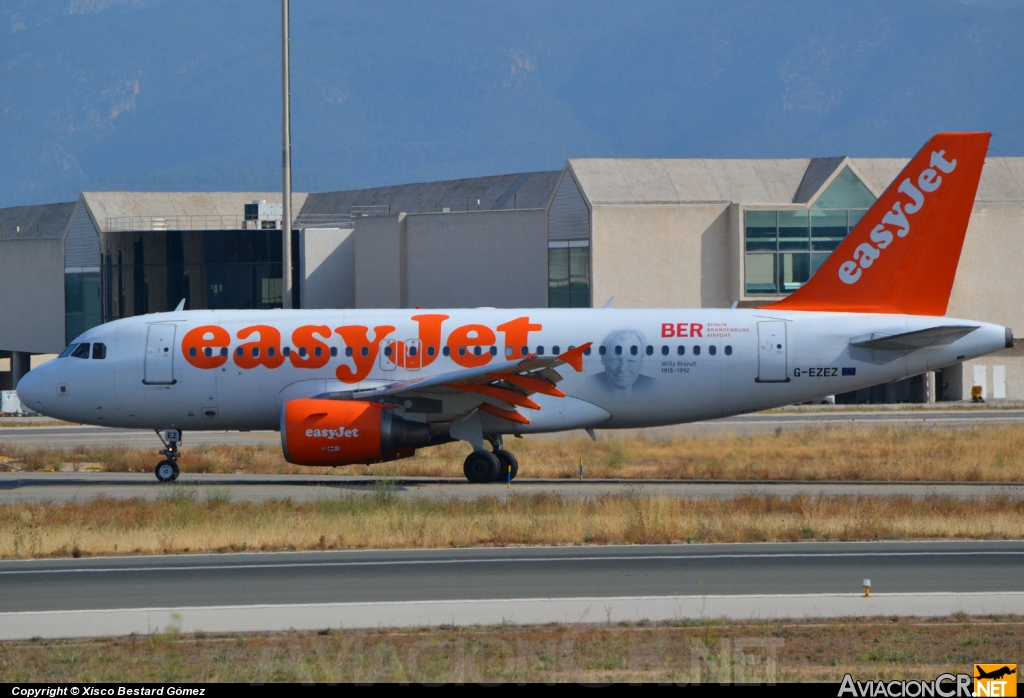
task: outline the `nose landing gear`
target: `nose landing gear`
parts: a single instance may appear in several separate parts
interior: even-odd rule
[[[181,432],[176,429],[166,429],[163,436],[158,429],[157,434],[165,448],[158,452],[166,458],[157,464],[155,471],[156,478],[162,483],[175,481],[179,475],[179,468],[176,462],[180,456],[179,447],[181,439]]]

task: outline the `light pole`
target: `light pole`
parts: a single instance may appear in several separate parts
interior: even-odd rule
[[[289,37],[289,0],[282,0],[283,110],[283,150],[282,167],[283,189],[282,244],[282,300],[283,308],[291,308],[293,304],[292,291],[291,206],[291,149],[290,130]]]

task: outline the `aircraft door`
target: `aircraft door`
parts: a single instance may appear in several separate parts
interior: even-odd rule
[[[167,385],[175,383],[173,366],[174,358],[174,351],[175,325],[169,324],[151,324],[148,329],[145,363],[145,372],[144,383],[150,385]]]
[[[392,370],[397,367],[398,355],[402,348],[401,342],[394,340],[384,340],[381,344],[380,358],[379,361],[381,370]]]
[[[405,367],[409,370],[418,370],[421,366],[421,343],[419,339],[411,339],[405,341]]]
[[[786,323],[782,321],[763,321],[758,323],[758,376],[755,382],[789,382],[788,371],[786,333]]]

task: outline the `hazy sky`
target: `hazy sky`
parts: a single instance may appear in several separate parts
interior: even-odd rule
[[[813,2],[606,0],[408,2],[292,0],[294,189],[317,191],[562,167],[568,157],[723,157],[910,156],[936,130],[993,130],[992,154],[1024,156],[1024,2],[1016,0],[930,0]],[[84,189],[278,189],[280,185],[280,3],[275,1],[5,0],[0,9],[0,206],[72,200]]]

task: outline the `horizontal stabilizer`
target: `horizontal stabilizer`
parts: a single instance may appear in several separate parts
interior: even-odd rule
[[[965,336],[979,328],[978,326],[956,325],[947,325],[893,335],[888,335],[877,333],[851,339],[849,345],[859,348],[880,351],[911,351],[935,345],[947,345]]]

